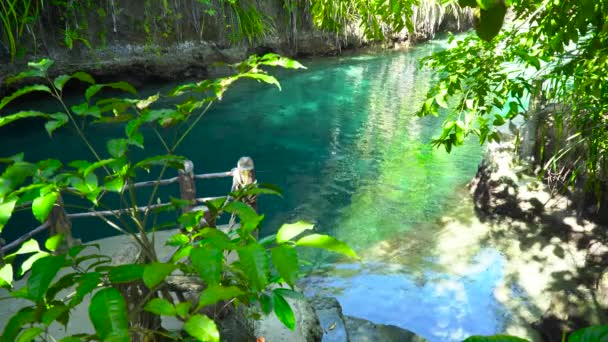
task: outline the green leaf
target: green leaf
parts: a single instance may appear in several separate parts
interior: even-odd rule
[[[45,73],[39,70],[27,70],[20,73],[14,76],[12,76],[6,79],[6,85],[9,85],[20,80],[28,78],[43,78],[45,77]]]
[[[130,264],[126,265],[122,265],[112,268],[108,273],[109,278],[110,282],[114,284],[123,283],[127,283],[139,280],[143,277],[144,271],[144,266],[139,264]]]
[[[175,306],[175,310],[177,314],[178,315],[182,318],[186,318],[189,314],[189,311],[192,305],[192,302],[188,301],[187,302],[183,302],[179,303]]]
[[[27,324],[32,323],[36,321],[36,313],[33,308],[27,307],[22,309],[12,316],[9,320],[4,329],[2,336],[2,341],[16,341],[18,336],[21,331],[23,326]]]
[[[219,342],[220,339],[219,332],[215,323],[215,322],[208,317],[204,315],[196,314],[198,315],[191,316],[188,320],[184,325],[184,330],[193,337],[200,341],[211,342]]]
[[[13,278],[13,268],[11,264],[4,264],[0,269],[0,288],[9,288],[12,286]]]
[[[54,61],[50,59],[44,58],[39,61],[35,62],[28,62],[28,67],[44,72],[46,72],[54,63]]]
[[[346,244],[332,237],[327,235],[317,234],[312,234],[299,239],[296,243],[297,246],[303,246],[310,247],[319,248],[343,254],[350,257],[355,259],[359,259],[358,255]]]
[[[50,254],[46,252],[41,251],[37,253],[32,255],[21,264],[19,272],[18,271],[19,276],[23,276],[26,272],[30,270],[34,263],[38,260],[50,255]]]
[[[0,127],[2,127],[14,121],[15,121],[26,118],[39,117],[43,117],[48,118],[49,116],[48,114],[36,111],[21,111],[14,114],[9,115],[5,116],[0,116]]]
[[[56,77],[53,82],[54,86],[60,91],[62,90],[66,82],[70,80],[72,78],[68,75],[61,75],[57,77]]]
[[[288,328],[293,331],[295,328],[296,321],[294,313],[291,307],[288,302],[284,298],[284,297],[274,291],[272,296],[273,300],[273,306],[275,314],[280,321]]]
[[[103,341],[110,340],[114,342],[122,341],[126,342],[130,341],[129,332],[129,323],[127,315],[127,306],[125,300],[117,289],[113,288],[106,288],[97,292],[91,300],[89,308],[89,316],[94,326],[98,338]]]
[[[69,117],[64,113],[56,113],[50,115],[51,120],[46,123],[45,124],[45,128],[48,134],[52,137],[52,133],[57,129],[65,125],[69,121]]]
[[[297,280],[299,268],[298,270],[299,265],[297,252],[294,247],[284,244],[276,247],[271,250],[271,256],[273,263],[277,269],[278,273],[284,280],[288,284],[293,287]]]
[[[38,243],[35,239],[31,239],[26,241],[25,241],[17,251],[10,255],[18,255],[32,253],[41,251]]]
[[[87,88],[85,92],[85,97],[87,102],[101,90],[105,87],[114,88],[112,89],[122,90],[129,93],[136,94],[137,92],[134,87],[126,82],[115,82],[117,83],[99,84],[95,84]]]
[[[277,243],[282,243],[286,242],[299,235],[303,232],[307,230],[313,230],[314,225],[310,223],[302,221],[297,222],[288,224],[283,224],[279,229],[276,236]]]
[[[11,102],[15,99],[24,95],[34,92],[43,92],[52,93],[51,89],[45,85],[38,84],[36,85],[27,86],[19,89],[10,95],[3,98],[0,102],[0,109],[4,108],[7,104]],[[1,127],[10,122],[14,121],[16,119],[8,119],[18,114],[14,114],[4,117],[0,117],[0,127]],[[19,120],[22,117],[18,117]],[[29,113],[27,112],[21,112],[24,113]]]
[[[41,223],[45,222],[59,196],[59,192],[52,192],[35,199],[32,204],[32,211],[36,219]]]
[[[159,298],[154,298],[145,305],[144,310],[152,313],[157,315],[172,316],[176,316],[176,310],[172,303],[171,303],[165,299]]]
[[[144,268],[143,277],[143,281],[146,286],[151,289],[155,288],[159,284],[169,275],[176,269],[176,265],[170,264],[160,263],[156,262],[148,265]]]
[[[199,302],[197,308],[197,310],[209,305],[214,304],[220,301],[226,300],[230,300],[236,297],[243,295],[244,293],[242,290],[234,286],[229,286],[225,287],[217,285],[215,286],[211,286],[205,289],[200,295]]]
[[[241,228],[247,233],[251,232],[258,227],[260,223],[263,219],[263,216],[259,215],[248,205],[242,202],[238,201],[232,201],[224,207],[225,212],[237,214],[240,220]]]
[[[568,337],[568,342],[587,342],[604,341],[608,340],[608,325],[600,325],[598,326],[593,326],[575,331]]]
[[[104,188],[109,191],[116,192],[120,193],[123,190],[125,183],[124,179],[121,177],[114,177],[116,178],[111,178],[107,179],[104,183]]]
[[[166,241],[165,245],[170,246],[182,246],[188,244],[190,240],[188,236],[182,233],[179,233],[172,236]]]
[[[151,166],[162,166],[167,165],[173,168],[178,169],[183,169],[183,164],[186,159],[185,157],[173,155],[161,155],[147,158],[135,164],[135,168],[141,168],[149,170]]]
[[[3,228],[11,218],[17,200],[11,200],[0,204],[0,233],[2,232]]]
[[[27,281],[28,295],[34,300],[38,302],[43,298],[50,284],[60,269],[64,266],[65,260],[65,255],[59,255],[55,256],[46,256],[34,262],[30,275]]]
[[[63,241],[64,236],[62,235],[64,234],[57,234],[48,238],[45,243],[45,248],[48,250],[53,252],[56,251]]]
[[[240,76],[255,79],[266,83],[269,84],[277,86],[278,89],[281,90],[281,88],[280,84],[276,78],[272,76],[266,74],[258,73],[245,73]]]
[[[222,276],[224,255],[222,250],[208,246],[201,248],[193,248],[190,252],[190,254],[192,265],[203,280],[210,286],[215,285],[220,283]]]
[[[242,270],[246,275],[250,283],[256,291],[260,291],[264,289],[268,283],[268,277],[267,277],[269,265],[268,258],[266,251],[262,246],[256,243],[252,243],[237,250],[239,257],[239,262]]]
[[[52,323],[60,318],[61,316],[66,314],[69,310],[69,308],[65,305],[60,303],[56,303],[56,304],[44,311],[43,315],[42,313],[41,321],[44,325],[48,326]]]
[[[102,275],[98,272],[92,272],[83,274],[78,281],[80,285],[76,288],[76,292],[69,305],[73,307],[82,302],[86,295],[90,294],[98,287],[101,282],[101,277]]]
[[[474,25],[477,33],[482,40],[491,41],[499,32],[502,27],[507,10],[506,6],[503,1],[499,1],[496,5],[486,10],[482,9],[475,9],[475,19]]]
[[[272,303],[272,298],[266,294],[262,293],[259,299],[261,308],[263,312],[267,315],[272,311],[273,304]]]
[[[29,342],[33,340],[39,335],[45,331],[41,328],[37,327],[31,327],[26,330],[21,334],[17,340],[17,342]]]
[[[91,84],[94,84],[95,82],[94,78],[89,74],[85,72],[80,71],[71,75],[72,78],[77,79],[83,82]]]
[[[119,158],[125,155],[127,151],[128,141],[125,139],[112,139],[107,142],[107,147],[108,151],[112,157],[117,158]]]
[[[295,60],[274,54],[267,54],[261,57],[261,61],[262,60],[261,64],[271,66],[278,66],[289,69],[307,69],[302,64]]]

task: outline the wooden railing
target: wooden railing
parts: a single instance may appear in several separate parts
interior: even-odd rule
[[[235,190],[256,182],[254,164],[250,157],[241,157],[237,163],[237,167],[225,172],[201,174],[195,174],[192,161],[185,161],[183,169],[178,171],[178,177],[153,181],[140,182],[129,185],[135,188],[149,187],[158,185],[162,186],[179,183],[180,198],[187,201],[191,204],[182,210],[187,211],[204,208],[205,203],[211,200],[225,197],[226,196],[212,197],[197,197],[196,180],[233,177],[231,191]],[[0,257],[42,232],[49,229],[50,235],[63,234],[65,243],[70,247],[78,242],[72,238],[72,224],[70,220],[87,217],[100,217],[121,215],[137,211],[143,212],[172,205],[172,203],[163,203],[146,206],[100,211],[94,210],[76,213],[68,213],[65,209],[62,198],[60,196],[46,222],[13,241],[2,246],[4,240],[0,239]],[[211,217],[206,213],[204,219],[212,226],[216,226]],[[257,210],[256,198],[251,198],[248,204]]]

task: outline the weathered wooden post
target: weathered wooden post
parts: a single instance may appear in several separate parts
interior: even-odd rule
[[[81,243],[80,239],[74,239],[71,231],[72,225],[70,220],[65,211],[63,204],[63,200],[60,194],[57,200],[53,207],[51,212],[48,217],[49,227],[49,233],[51,237],[58,234],[63,234],[63,241],[61,246],[57,251],[66,251],[73,246]]]
[[[190,202],[190,205],[183,208],[183,212],[187,212],[191,210],[195,207],[196,203],[196,186],[194,176],[194,166],[192,161],[188,160],[184,161],[184,166],[183,170],[178,170],[178,173],[181,199]]]
[[[183,208],[183,213],[188,212],[194,210],[205,210],[204,218],[207,225],[211,227],[215,227],[215,219],[206,207],[196,206],[196,188],[194,172],[194,166],[192,161],[188,160],[184,162],[184,170],[178,170],[178,179],[180,187],[180,191],[181,199],[191,202],[189,203],[191,204]]]
[[[244,188],[249,185],[257,183],[255,172],[254,163],[251,157],[245,156],[239,159],[237,163],[237,167],[232,170],[233,178],[232,191]],[[257,195],[250,195],[244,198],[244,202],[253,208],[257,212],[258,209],[257,204]]]

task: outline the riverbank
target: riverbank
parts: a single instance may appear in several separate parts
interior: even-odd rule
[[[570,331],[590,325],[605,323],[608,302],[606,278],[603,274],[608,257],[607,228],[580,217],[578,201],[567,195],[561,194],[529,173],[517,160],[514,141],[508,140],[499,144],[491,143],[475,178],[469,185],[478,217],[490,225],[486,239],[499,248],[508,260],[506,281],[496,291],[496,297],[513,311],[515,320],[538,332],[544,341],[561,341],[563,331]]]

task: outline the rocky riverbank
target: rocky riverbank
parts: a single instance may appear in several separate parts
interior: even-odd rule
[[[469,185],[478,217],[492,226],[487,240],[500,249],[508,259],[507,280],[494,294],[515,313],[513,320],[540,334],[543,341],[562,341],[562,331],[569,331],[589,325],[605,323],[606,313],[608,306],[608,281],[603,274],[608,257],[607,228],[580,217],[578,202],[570,195],[561,193],[535,176],[528,173],[526,168],[517,161],[514,142],[510,140],[499,144],[491,143],[475,178]]]
[[[83,71],[89,72],[100,82],[123,80],[138,86],[152,81],[165,82],[190,78],[209,78],[224,73],[224,69],[216,67],[216,63],[233,63],[244,59],[249,55],[273,52],[293,57],[335,55],[343,51],[371,47],[384,48],[397,48],[433,38],[436,32],[449,31],[456,32],[472,28],[472,11],[456,7],[449,11],[434,1],[422,2],[416,11],[414,32],[387,32],[387,41],[373,42],[367,39],[356,22],[350,23],[339,33],[324,31],[314,27],[309,9],[300,9],[290,17],[282,2],[264,1],[256,4],[256,9],[267,21],[262,31],[254,37],[235,36],[236,24],[230,11],[221,14],[205,14],[204,5],[195,1],[175,2],[172,8],[147,2],[117,3],[111,1],[111,10],[98,8],[100,15],[95,14],[95,8],[87,9],[83,7],[73,20],[81,20],[87,24],[79,26],[78,38],[67,45],[60,16],[49,12],[43,14],[35,41],[23,43],[24,55],[12,62],[6,51],[0,49],[0,85],[8,77],[23,69],[27,61],[49,58],[55,60],[54,75]]]

